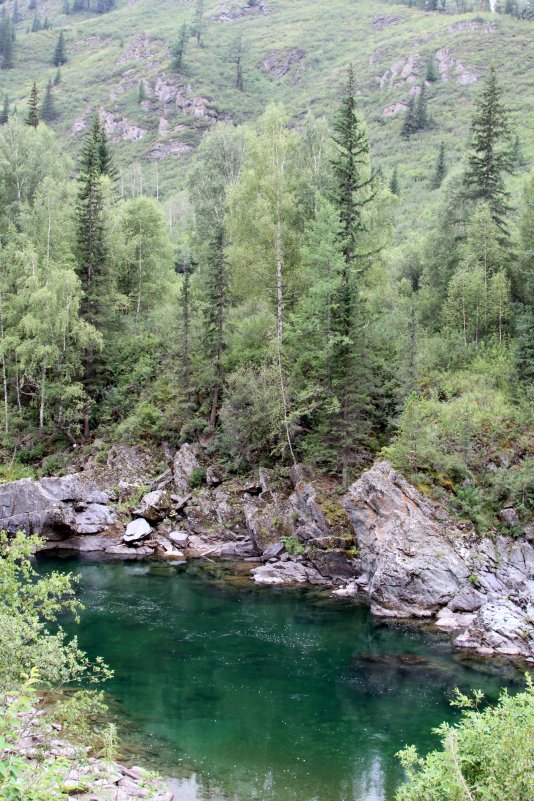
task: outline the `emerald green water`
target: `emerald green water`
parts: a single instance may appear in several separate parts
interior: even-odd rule
[[[253,588],[246,579],[228,581],[215,566],[212,575],[199,568],[178,569],[156,564],[43,560],[39,570],[71,570],[80,576],[80,596],[86,608],[78,632],[81,645],[91,655],[101,654],[116,672],[106,689],[117,701],[127,722],[127,737],[142,743],[148,759],[153,759],[166,775],[177,777],[177,801],[220,799],[245,801],[391,801],[401,776],[394,752],[409,742],[426,751],[436,743],[429,731],[442,720],[455,718],[448,704],[454,687],[482,689],[493,700],[503,685],[519,686],[520,678],[511,667],[479,662],[452,653],[449,638],[415,626],[381,623],[373,619],[365,607],[336,602],[317,592]]]

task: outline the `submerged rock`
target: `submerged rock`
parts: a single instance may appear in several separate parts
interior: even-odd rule
[[[268,563],[252,570],[252,576],[255,583],[262,585],[277,585],[308,584],[320,585],[328,583],[318,571],[299,562],[291,561],[281,561],[274,563]]]

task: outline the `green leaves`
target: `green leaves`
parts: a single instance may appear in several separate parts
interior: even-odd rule
[[[407,781],[396,794],[396,801],[479,801],[527,801],[534,796],[534,689],[531,678],[526,675],[526,690],[512,697],[504,690],[496,706],[480,710],[483,695],[477,691],[471,699],[457,691],[453,704],[464,711],[460,722],[454,726],[444,724],[435,731],[441,737],[441,750],[432,751],[426,758],[420,758],[412,745],[397,754],[406,772]]]

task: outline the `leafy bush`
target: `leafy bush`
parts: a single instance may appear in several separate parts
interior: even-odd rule
[[[206,477],[206,470],[201,467],[194,467],[188,477],[188,482],[191,488],[195,489],[201,487],[205,483]]]
[[[456,725],[442,724],[435,732],[441,736],[441,749],[433,751],[425,758],[421,758],[413,745],[398,753],[407,774],[407,781],[396,794],[397,801],[530,801],[534,796],[534,686],[531,678],[527,676],[526,690],[512,697],[504,690],[497,705],[480,711],[481,693],[476,693],[471,700],[457,690],[454,704],[463,710],[462,720]]]

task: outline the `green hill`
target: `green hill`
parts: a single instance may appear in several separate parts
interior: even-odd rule
[[[24,110],[33,80],[43,94],[46,81],[56,76],[51,61],[59,30],[64,29],[68,61],[62,69],[62,80],[55,93],[60,117],[53,125],[69,152],[75,154],[87,119],[95,108],[102,109],[127,191],[142,178],[144,190],[169,196],[182,185],[188,157],[206,131],[218,119],[239,123],[259,116],[269,101],[284,102],[296,122],[307,112],[332,115],[348,63],[354,64],[359,101],[368,121],[374,161],[387,174],[398,164],[400,186],[408,206],[419,205],[441,141],[445,142],[450,165],[459,159],[465,143],[473,100],[479,80],[493,63],[506,90],[513,122],[530,158],[534,157],[534,143],[526,137],[534,122],[533,87],[525,62],[532,44],[532,25],[503,14],[442,14],[370,0],[273,0],[250,7],[242,0],[211,0],[205,3],[203,32],[200,48],[189,38],[181,71],[173,70],[171,51],[183,23],[192,24],[194,3],[141,0],[120,1],[111,12],[100,15],[84,12],[65,14],[63,0],[38,0],[35,11],[18,3],[14,68],[0,72],[0,90],[19,111]],[[428,57],[434,56],[439,78],[427,89],[432,128],[405,143],[400,137],[402,121],[410,95],[425,77]],[[236,89],[235,53],[241,41],[244,91]],[[29,33],[35,13],[52,28]],[[12,0],[2,6],[8,13],[14,9]],[[145,99],[138,102],[141,83]]]

